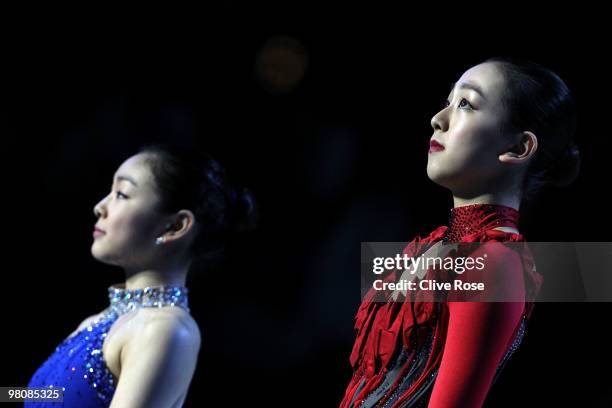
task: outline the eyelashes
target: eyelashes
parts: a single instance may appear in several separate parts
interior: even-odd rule
[[[459,105],[460,105],[461,108],[461,105],[464,101],[465,103],[466,104],[462,106],[469,108],[467,109],[473,109],[473,106],[466,100],[468,99],[462,98]]]
[[[474,108],[473,107],[466,98],[461,98],[458,106],[459,108],[463,108],[472,110]],[[449,102],[447,98],[443,103],[443,109],[448,108],[446,107],[450,106],[450,100]]]

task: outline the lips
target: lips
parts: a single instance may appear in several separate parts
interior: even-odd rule
[[[430,140],[430,145],[429,150],[430,152],[434,152],[444,150],[444,146],[435,140],[433,139]]]
[[[94,239],[101,236],[105,234],[105,231],[104,231],[97,227],[95,227],[92,235]]]

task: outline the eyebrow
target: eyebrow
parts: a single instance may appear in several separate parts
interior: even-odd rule
[[[137,187],[138,186],[135,180],[129,176],[119,175],[114,178],[118,181],[126,181],[130,182],[135,186]]]
[[[475,84],[467,82],[463,82],[459,87],[461,89],[469,89],[474,91],[479,94],[482,98],[486,100],[487,99],[482,88]],[[455,87],[457,83],[456,82],[451,85],[451,92]]]

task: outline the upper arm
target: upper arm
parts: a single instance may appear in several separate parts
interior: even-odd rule
[[[442,359],[430,401],[429,408],[440,407],[450,408],[457,407],[481,407],[485,399],[498,366],[506,351],[512,336],[519,322],[524,309],[524,302],[448,302],[449,310],[449,324]],[[518,255],[503,250],[494,256],[486,271],[494,279],[516,285],[522,284],[522,265]]]
[[[195,332],[178,319],[170,317],[163,317],[148,321],[140,332],[123,347],[121,363],[122,367],[116,390],[111,404],[112,408],[165,407],[173,406],[187,390],[195,370],[200,344],[200,337],[199,332]]]
[[[472,258],[472,265],[469,269],[465,259],[463,273],[450,272],[454,279],[468,284],[483,284],[485,290],[467,290],[454,288],[448,292],[450,301],[462,301],[466,300],[496,302],[524,302],[526,295],[523,264],[521,255],[514,249],[517,247],[509,247],[500,242],[487,242],[480,245],[464,259]]]

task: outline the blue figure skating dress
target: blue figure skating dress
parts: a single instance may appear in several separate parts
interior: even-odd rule
[[[142,307],[180,307],[189,312],[188,303],[187,288],[181,286],[149,287],[142,289],[125,289],[125,283],[112,285],[108,289],[110,304],[94,322],[83,328],[76,334],[64,340],[34,374],[28,385],[30,387],[59,388],[63,390],[63,403],[51,402],[26,402],[24,407],[77,408],[88,408],[109,407],[116,387],[113,376],[106,364],[103,354],[103,343],[112,325],[121,315]]]

